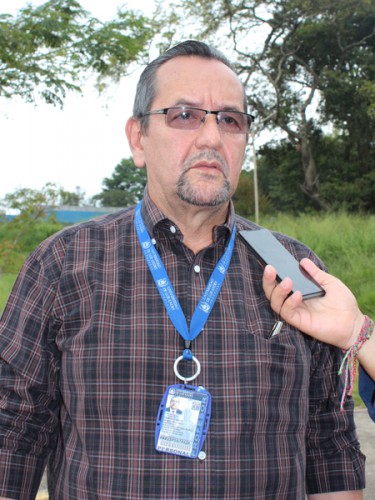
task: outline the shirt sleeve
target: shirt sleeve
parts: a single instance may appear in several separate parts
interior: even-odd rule
[[[343,380],[338,374],[342,354],[339,349],[316,341],[312,354],[310,388],[309,419],[306,438],[307,458],[306,485],[308,494],[313,494],[342,491],[354,491],[363,489],[365,485],[365,475],[364,468],[365,458],[360,449],[356,433],[353,412],[355,407],[351,397],[346,398],[344,411],[340,411],[340,404],[343,388]]]
[[[54,345],[49,336],[54,327],[51,313],[54,297],[53,288],[46,277],[46,273],[37,256],[37,250],[26,261],[16,281],[0,320],[0,496],[18,499],[34,498],[39,486],[48,455],[55,448],[58,420],[58,399],[57,382],[59,367]]]
[[[371,419],[375,422],[375,382],[367,373],[363,368],[360,368],[359,381],[359,393],[368,410]]]

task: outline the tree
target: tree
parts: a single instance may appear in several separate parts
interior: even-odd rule
[[[256,114],[257,122],[272,130],[282,131],[298,154],[303,181],[297,189],[301,188],[314,207],[328,209],[331,201],[323,196],[320,187],[320,170],[322,166],[316,163],[315,135],[323,126],[335,124],[337,130],[347,137],[347,156],[363,157],[362,169],[372,176],[374,169],[374,155],[375,103],[374,69],[375,49],[375,4],[367,0],[252,0],[185,0],[180,5],[183,9],[183,22],[185,26],[187,14],[194,18],[191,23],[203,39],[212,40],[215,46],[219,37],[228,41],[220,44],[235,52],[238,70],[246,86],[249,106]]]
[[[14,210],[19,211],[19,214],[13,220],[13,224],[24,224],[31,225],[36,221],[45,218],[47,215],[46,210],[54,207],[57,205],[59,196],[59,190],[53,183],[48,183],[40,190],[36,190],[28,188],[22,188],[16,189],[13,193],[9,193],[5,195],[3,204],[8,208]]]
[[[67,191],[62,188],[59,189],[59,205],[70,206],[81,206],[84,201],[85,195],[85,193],[78,185],[75,192],[71,192]]]
[[[103,188],[102,192],[92,198],[94,202],[100,202],[101,206],[116,207],[126,207],[137,203],[142,198],[147,179],[145,169],[140,169],[134,166],[132,158],[130,158],[121,160],[119,164],[115,167],[112,177],[103,179]]]
[[[245,217],[254,219],[255,211],[254,181],[253,171],[249,171],[243,170],[240,175],[237,190],[233,196],[233,200],[236,212],[238,214]],[[261,195],[259,201],[259,208],[262,213],[271,212],[273,207],[265,195]]]
[[[346,157],[346,141],[341,137],[333,135],[329,136],[317,132],[312,139],[314,141],[315,157],[317,165],[326,165],[330,167],[321,169],[319,178],[321,194],[325,199],[330,200],[331,210],[345,210],[349,212],[360,212],[375,213],[375,169],[368,175],[359,176],[355,174],[361,170],[361,166]],[[299,154],[288,140],[278,142],[268,143],[260,148],[258,152],[258,167],[261,193],[269,199],[273,207],[278,211],[288,212],[297,214],[311,209],[308,197],[302,190],[295,188],[303,184],[303,172],[298,168],[299,162]]]
[[[96,75],[98,88],[102,90],[108,80],[117,80],[124,75],[129,64],[144,56],[146,46],[154,34],[152,23],[148,18],[130,11],[119,11],[116,19],[104,23],[90,16],[76,0],[50,0],[37,7],[28,6],[20,10],[16,16],[0,14],[0,96],[8,98],[19,96],[30,102],[34,102],[38,94],[48,103],[62,105],[66,92],[71,90],[80,92],[83,79],[92,73]]]
[[[19,212],[9,223],[11,227],[20,227],[22,232],[24,226],[32,227],[37,222],[48,220],[53,222],[55,218],[52,211],[59,206],[66,205],[79,206],[84,199],[85,194],[80,187],[76,187],[76,192],[71,192],[67,191],[53,183],[48,183],[39,190],[28,188],[20,188],[11,193],[6,194],[0,205],[8,209]]]
[[[264,145],[258,150],[258,169],[260,189],[261,193],[268,198],[276,211],[281,212],[287,212],[297,214],[305,211],[309,201],[307,195],[298,187],[302,185],[304,181],[304,176],[302,171],[299,167],[300,161],[299,154],[290,142],[285,139],[280,142],[274,141]]]

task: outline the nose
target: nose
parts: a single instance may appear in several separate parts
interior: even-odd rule
[[[217,121],[217,116],[213,114],[207,114],[203,123],[201,127],[197,130],[196,145],[198,149],[205,148],[217,149],[221,145],[222,141],[221,133],[220,132]]]

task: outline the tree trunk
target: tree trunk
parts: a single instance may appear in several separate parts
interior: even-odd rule
[[[330,206],[328,202],[322,198],[320,191],[319,178],[317,171],[316,165],[311,146],[310,140],[302,135],[298,147],[299,152],[300,150],[302,166],[304,174],[304,181],[302,188],[305,194],[318,205],[319,209],[329,210]]]

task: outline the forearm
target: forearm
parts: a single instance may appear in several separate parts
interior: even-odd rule
[[[362,490],[360,491],[348,491],[334,492],[317,494],[309,495],[307,496],[308,500],[363,500],[363,494]]]

